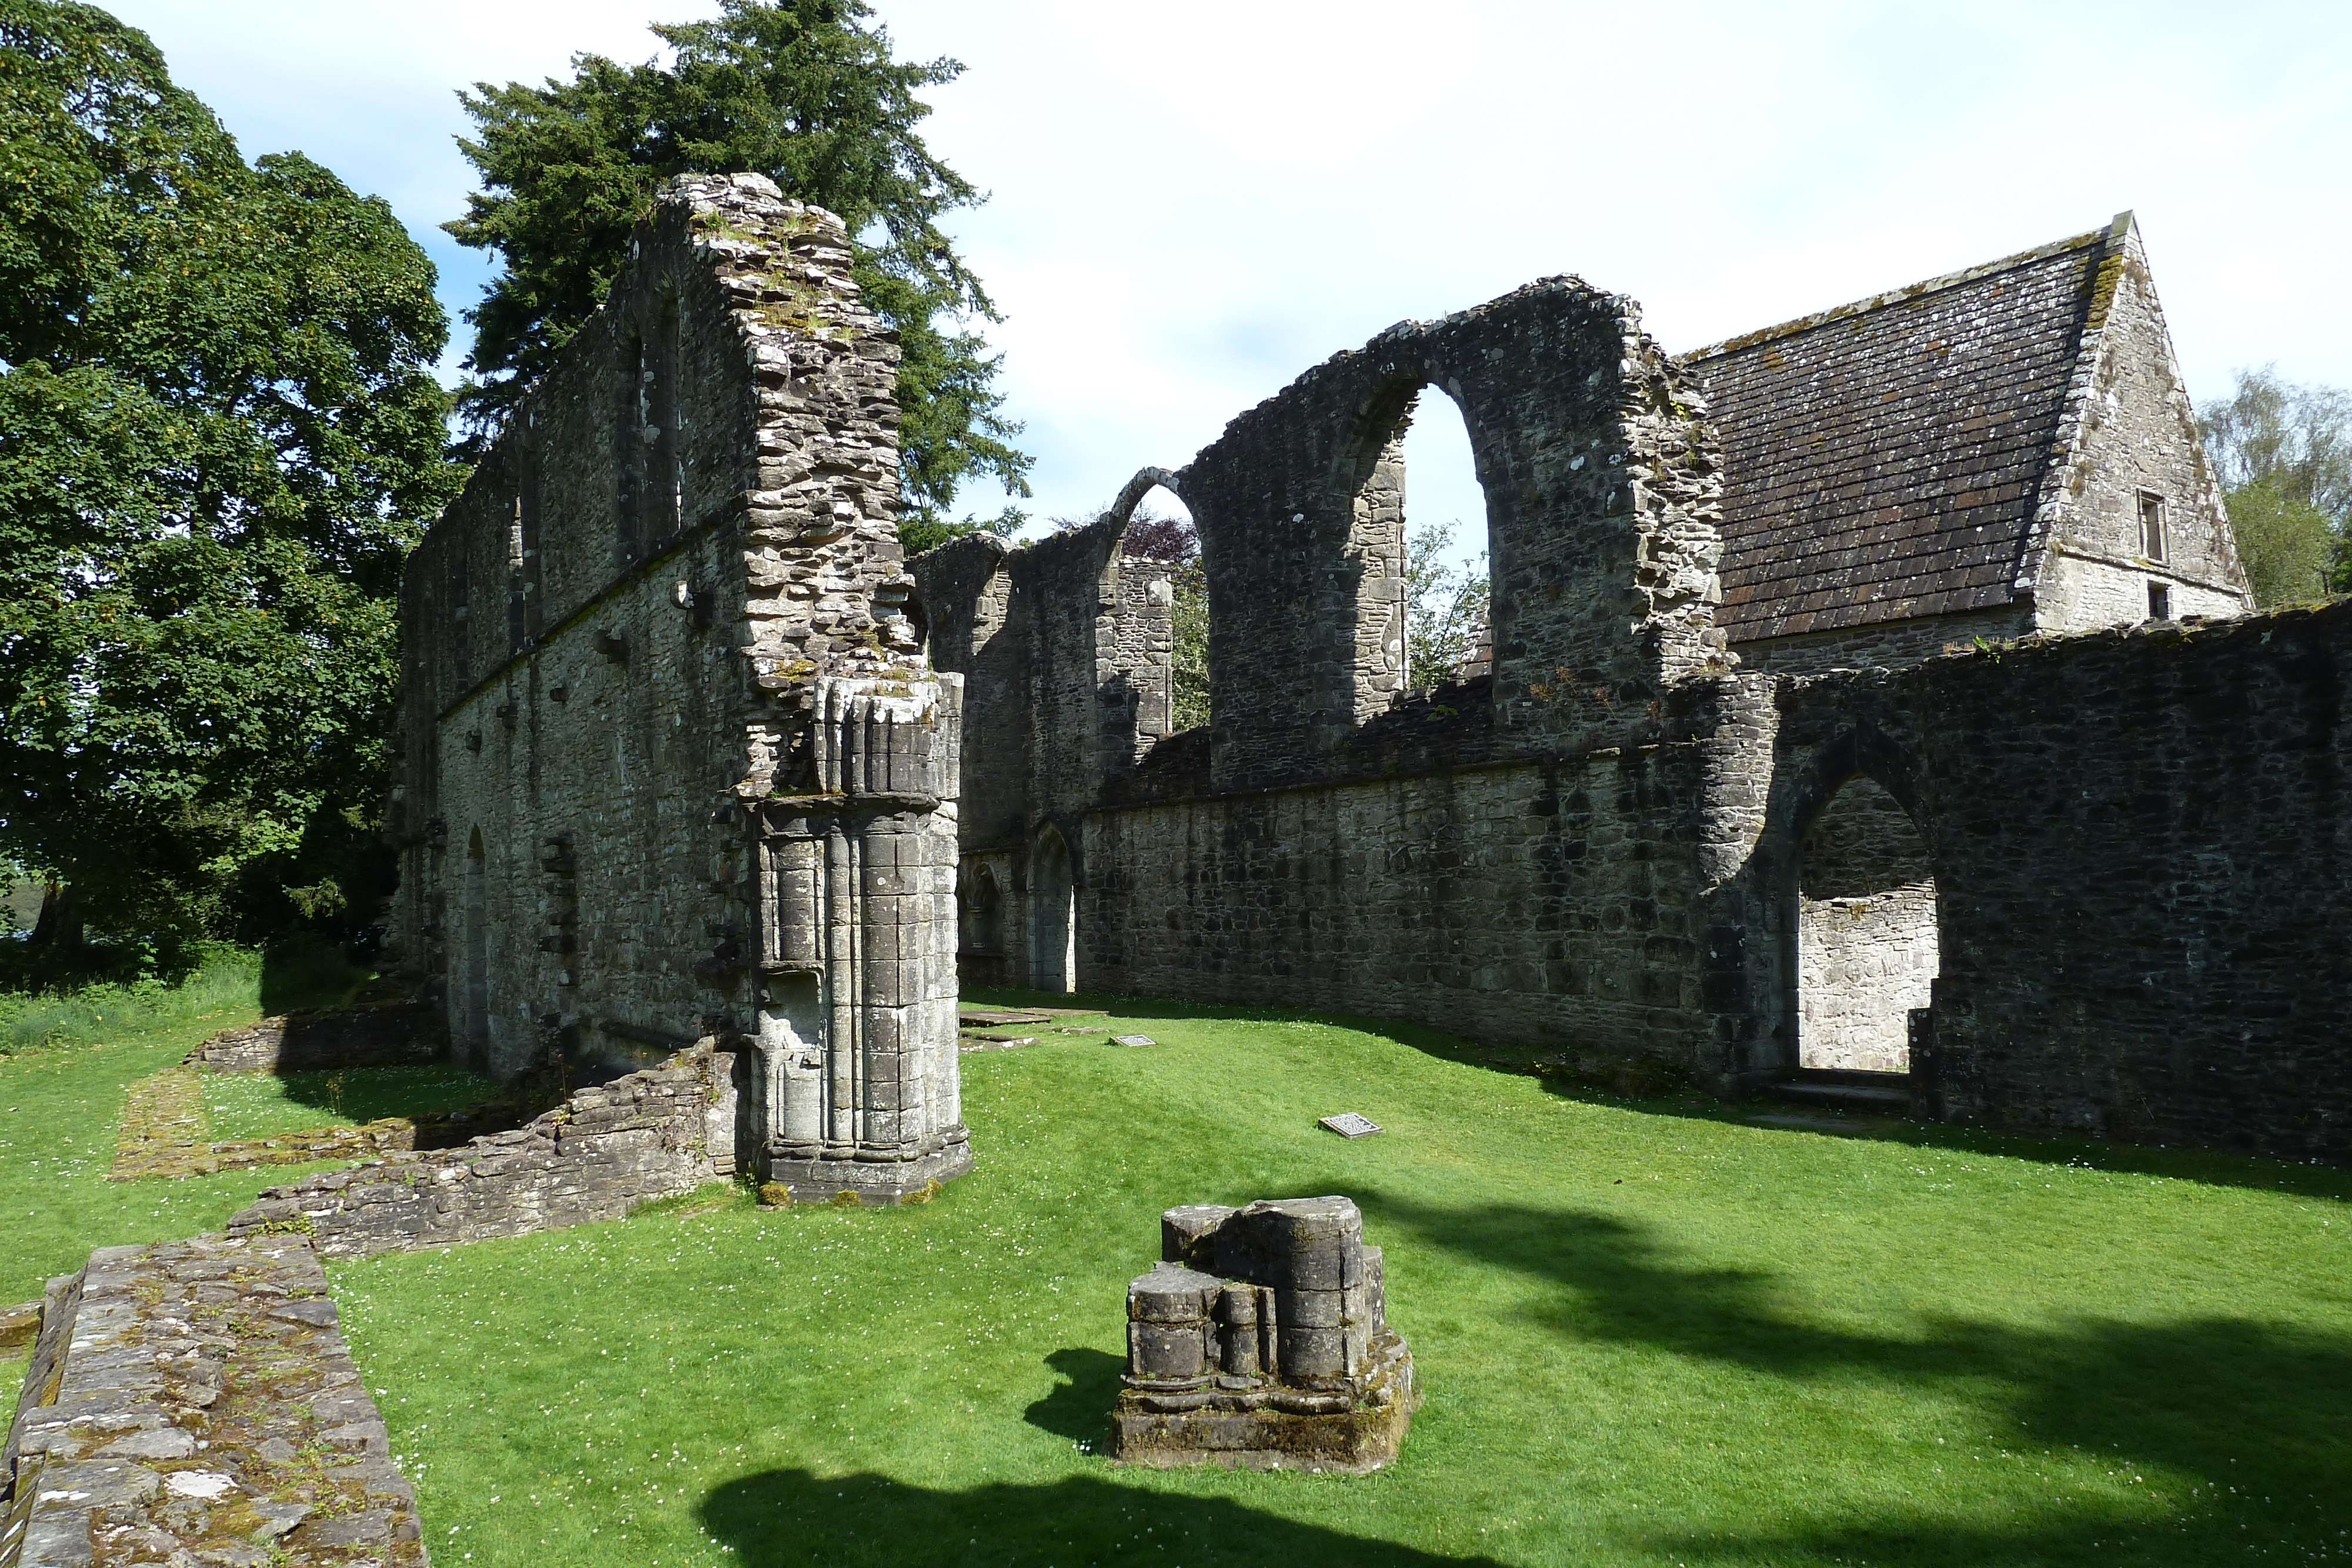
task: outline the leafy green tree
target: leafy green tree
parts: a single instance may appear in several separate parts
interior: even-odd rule
[[[2313,600],[2328,594],[2343,541],[2326,516],[2307,502],[2294,497],[2276,477],[2268,477],[2229,491],[2226,506],[2243,566],[2258,604],[2264,606]]]
[[[2259,603],[2312,597],[2315,592],[2352,591],[2352,391],[2288,382],[2267,368],[2238,371],[2232,396],[2210,412],[2200,423],[2207,451],[2223,489],[2242,559]]]
[[[864,0],[725,0],[719,18],[652,28],[675,51],[671,63],[626,66],[591,53],[575,56],[569,82],[481,84],[460,99],[478,131],[459,144],[483,181],[465,217],[445,225],[463,245],[497,253],[505,269],[468,316],[478,334],[467,366],[484,379],[463,394],[467,418],[485,433],[600,306],[661,181],[681,172],[761,172],[791,196],[835,211],[856,237],[856,277],[867,300],[900,337],[903,474],[910,549],[940,541],[945,512],[966,480],[987,474],[1024,497],[1030,459],[1009,444],[1020,427],[1001,417],[996,361],[977,333],[952,324],[996,315],[985,292],[937,223],[943,214],[983,198],[931,153],[915,129],[929,111],[917,94],[961,73],[956,61],[899,62]]]
[[[394,667],[394,594],[404,553],[458,476],[445,457],[446,399],[429,372],[446,338],[430,264],[381,201],[358,198],[325,169],[294,152],[247,162],[208,110],[177,87],[146,36],[73,0],[0,0],[0,852],[51,889],[36,939],[61,946],[89,927],[162,947],[363,901]]]

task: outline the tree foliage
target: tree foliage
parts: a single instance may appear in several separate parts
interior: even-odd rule
[[[2352,392],[2334,387],[2296,385],[2267,368],[2238,371],[2233,394],[2208,413],[2200,425],[2210,460],[2222,486],[2243,564],[2260,603],[2266,604],[2352,589]]]
[[[995,361],[978,334],[954,323],[995,316],[988,297],[937,222],[945,213],[982,200],[971,185],[931,153],[915,129],[929,111],[917,95],[961,73],[956,61],[899,62],[864,0],[725,0],[719,18],[652,28],[675,52],[671,62],[626,66],[591,53],[573,57],[572,80],[495,87],[484,82],[460,99],[478,130],[460,145],[485,186],[447,230],[464,245],[497,253],[505,270],[468,316],[478,333],[467,366],[485,379],[466,393],[466,412],[478,430],[491,429],[530,380],[543,371],[606,298],[634,225],[649,213],[658,183],[677,172],[760,172],[774,179],[787,195],[835,211],[856,236],[856,276],[866,298],[899,335],[902,477],[914,548],[921,548],[967,480],[987,474],[1024,496],[1030,459],[1009,444],[1020,428],[1001,417]]]
[[[305,908],[324,915],[353,902],[381,792],[394,655],[393,600],[404,554],[457,476],[444,456],[446,400],[429,372],[446,337],[430,264],[381,201],[358,198],[328,171],[295,152],[247,162],[208,110],[175,85],[146,36],[72,0],[0,0],[0,854],[68,891],[94,927],[165,944]],[[52,934],[76,927],[52,899]]]

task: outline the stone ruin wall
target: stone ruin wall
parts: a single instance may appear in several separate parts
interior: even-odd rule
[[[1031,976],[1038,831],[1072,825],[1080,988],[1395,1016],[1489,1037],[1661,1054],[1723,1089],[1753,1088],[1799,1064],[1806,1010],[1843,1066],[1910,1067],[1932,1110],[1957,1118],[2347,1159],[2342,1048],[2317,1020],[2341,1014],[2351,980],[2321,934],[2344,927],[2335,731],[2347,612],[2053,639],[2032,634],[2035,604],[1800,642],[1751,664],[1723,659],[1708,628],[1716,455],[1698,398],[1640,336],[1625,302],[1553,282],[1339,356],[1237,421],[1188,468],[1158,476],[1193,513],[1212,597],[1212,725],[1160,741],[1129,770],[1089,735],[1083,693],[1031,687],[1047,643],[1100,642],[1100,580],[1030,550],[965,540],[913,563],[938,619],[940,664],[971,673],[972,747],[1018,745],[1021,781],[972,804],[964,868],[1004,890],[992,976]],[[1394,437],[1403,410],[1432,386],[1460,403],[1488,500],[1496,588],[1494,675],[1400,696],[1386,685]],[[2125,249],[2078,408],[2097,407],[2054,471],[2060,508],[2136,528],[2137,488],[2173,497],[2174,565],[2234,578],[2137,246]],[[1858,773],[1916,827],[1928,872],[1847,855],[1870,896],[1824,923],[1835,841],[1820,841],[1809,907],[1803,836]]]
[[[2279,612],[2205,626],[2115,630],[1929,662],[1907,670],[1853,672],[1790,685],[1750,713],[1775,734],[1774,799],[1743,876],[1752,903],[1774,903],[1792,873],[1777,847],[1827,787],[1859,768],[1906,804],[1930,849],[1941,918],[1929,1060],[1912,1063],[1939,1114],[2033,1130],[2225,1147],[2338,1162],[2352,1160],[2352,1082],[2341,1020],[2352,1005],[2352,967],[2343,963],[2342,933],[2352,926],[2352,601],[2318,610]],[[1789,995],[1771,941],[1748,943],[1749,991],[1769,1036],[1772,998]]]
[[[1087,883],[1080,892],[1081,976],[1086,988],[1133,994],[1186,996],[1427,1021],[1480,1037],[1681,1056],[1705,1004],[1705,910],[1693,894],[1690,833],[1699,758],[1678,744],[1542,762],[1496,764],[1320,787],[1246,792],[1099,810],[1087,818]]]
[[[1689,857],[1687,792],[1654,780],[1689,763],[1665,747],[1671,677],[1720,657],[1705,610],[1713,568],[1717,463],[1698,397],[1641,331],[1631,303],[1568,279],[1541,283],[1437,324],[1401,327],[1322,366],[1246,415],[1182,472],[1144,471],[1099,524],[1020,551],[973,538],[929,553],[914,569],[938,614],[935,657],[967,674],[972,751],[1018,741],[1031,756],[1019,797],[976,799],[964,839],[967,870],[1008,889],[1010,947],[1032,936],[1039,887],[1032,839],[1049,821],[1069,841],[1078,886],[1081,985],[1412,1014],[1436,1009],[1500,1029],[1555,1026],[1564,1012],[1549,988],[1584,988],[1626,1050],[1660,1045],[1700,1002],[1696,938],[1686,909],[1659,906],[1648,874],[1597,873],[1615,853]],[[1496,637],[1502,674],[1476,687],[1468,716],[1424,704],[1402,728],[1391,721],[1405,676],[1396,623],[1402,562],[1394,448],[1416,394],[1460,402],[1491,497],[1496,580],[1528,588]],[[1152,744],[1167,682],[1165,573],[1118,557],[1118,529],[1154,482],[1183,499],[1202,537],[1212,609],[1211,732]],[[1536,591],[1566,576],[1616,585],[1587,596]],[[1010,978],[1034,972],[1018,950],[992,967]],[[1387,772],[1443,775],[1374,783]],[[1668,891],[1692,878],[1661,871]]]
[[[581,1090],[520,1128],[476,1138],[459,1148],[402,1152],[351,1168],[322,1172],[267,1191],[226,1224],[230,1239],[299,1232],[326,1258],[354,1257],[530,1233],[624,1217],[640,1202],[679,1195],[735,1174],[748,1107],[735,1091],[734,1057],[705,1041],[658,1066]]]
[[[517,407],[499,443],[416,552],[404,584],[403,769],[391,827],[403,853],[399,957],[445,1008],[460,1054],[504,1077],[559,1055],[610,1071],[658,1061],[709,1033],[740,1040],[761,1166],[811,1160],[852,1185],[917,1186],[967,1164],[956,1082],[952,942],[958,681],[933,674],[898,539],[897,344],[856,294],[845,233],[832,214],[783,200],[763,177],[685,175],[666,186],[604,308]]]
[[[350,1354],[317,1253],[299,1234],[98,1249],[81,1271],[49,1281],[22,1398],[0,1454],[0,1563],[11,1568],[87,1568],[92,1563],[297,1563],[421,1568],[428,1562],[414,1492],[391,1454],[387,1431]]]

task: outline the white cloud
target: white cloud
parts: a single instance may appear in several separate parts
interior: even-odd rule
[[[993,199],[953,225],[1002,308],[1009,413],[1028,422],[1042,516],[1071,514],[1109,497],[1138,465],[1181,463],[1234,416],[1319,360],[1400,319],[1466,308],[1538,276],[1570,271],[1643,300],[1651,330],[1677,350],[2097,225],[2124,206],[2137,210],[2193,392],[2219,396],[2233,368],[2275,361],[2289,377],[2352,384],[2352,315],[2336,283],[2352,235],[2352,120],[2340,107],[2352,70],[2352,12],[2338,5],[1983,0],[1889,7],[1881,0],[1591,5],[1565,0],[1461,0],[1444,7],[1372,0],[1263,0],[1144,7],[1066,0],[881,0],[903,54],[961,57],[968,75],[937,94],[931,143]],[[465,124],[450,94],[467,82],[560,73],[574,49],[640,59],[656,48],[642,23],[711,13],[690,0],[436,0],[395,8],[282,0],[128,0],[117,12],[156,36],[180,78],[218,110],[250,153],[297,145],[392,203],[445,267],[452,305],[467,303],[485,273],[433,227],[460,211],[470,181],[449,140]]]

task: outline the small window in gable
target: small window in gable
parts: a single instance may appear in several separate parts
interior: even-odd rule
[[[2149,620],[2160,622],[2169,621],[2172,617],[2168,585],[2152,580],[2147,585]]]
[[[2138,494],[2137,503],[2143,558],[2155,562],[2168,559],[2167,548],[2166,503],[2161,496],[2143,491]]]

